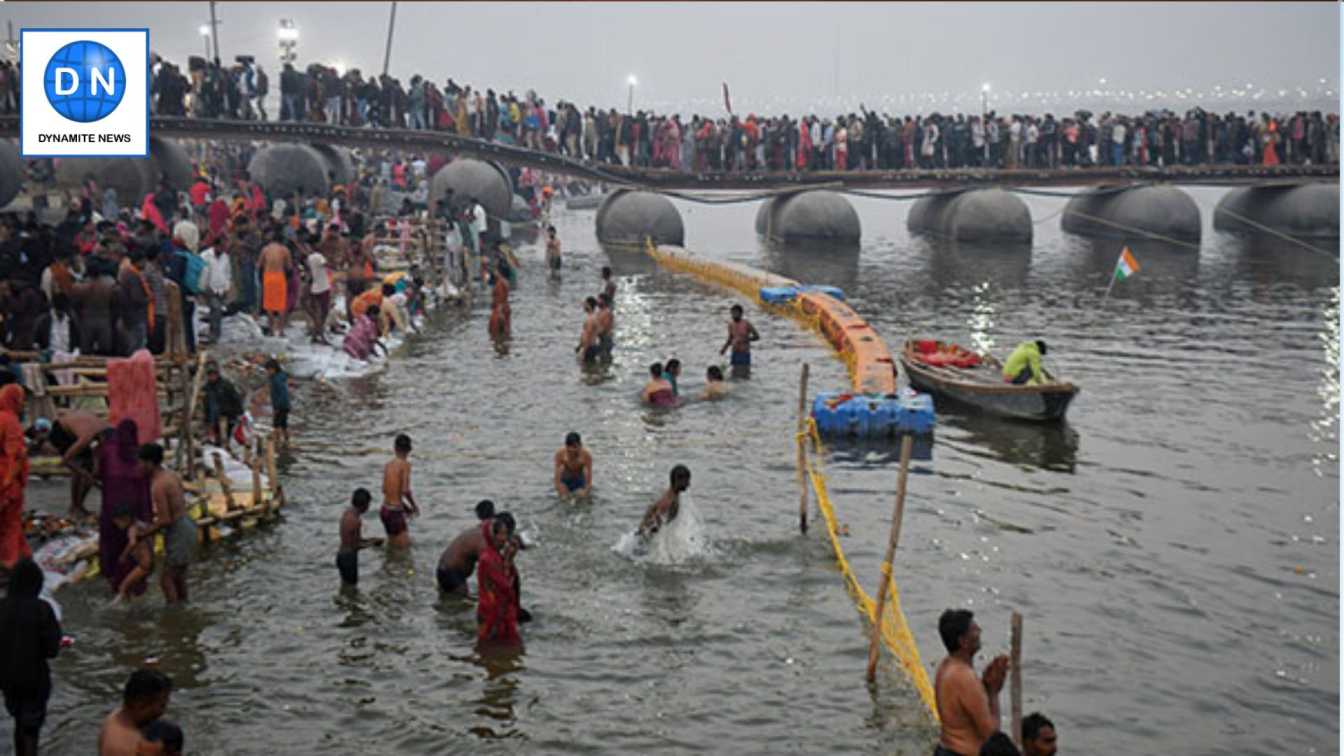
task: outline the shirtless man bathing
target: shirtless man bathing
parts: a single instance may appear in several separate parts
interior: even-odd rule
[[[743,308],[739,305],[733,305],[730,310],[731,320],[728,326],[728,334],[727,339],[719,351],[721,355],[732,347],[730,362],[734,377],[749,377],[751,362],[751,353],[750,344],[758,340],[760,336],[752,324],[743,317]]]
[[[580,342],[575,350],[585,365],[591,365],[596,363],[601,355],[601,349],[599,343],[599,324],[597,316],[598,299],[590,296],[585,301],[583,307],[585,314],[585,318],[582,325]]]
[[[575,497],[586,497],[591,494],[593,461],[590,453],[583,446],[579,432],[570,432],[565,437],[564,446],[554,454],[554,474],[553,485],[557,493],[562,499],[571,495]]]
[[[973,612],[966,610],[946,610],[939,619],[939,633],[949,653],[938,665],[934,682],[937,709],[941,723],[941,734],[933,756],[977,756],[984,744],[999,728],[1000,714],[999,695],[1005,680],[1010,659],[1002,654],[990,662],[978,679],[973,666],[974,657],[980,649],[981,628],[973,621]]]
[[[407,434],[399,434],[394,441],[395,458],[385,465],[383,483],[383,505],[380,511],[380,518],[385,528],[389,545],[396,547],[408,546],[410,542],[407,520],[407,516],[418,516],[420,512],[411,490],[411,466],[408,458],[412,449],[412,440]]]
[[[497,519],[504,521],[510,533],[514,530],[513,518],[507,511],[496,515],[493,501],[483,499],[475,507],[478,523],[460,533],[441,554],[436,570],[436,580],[442,593],[465,598],[469,596],[467,580],[473,573],[487,545],[488,534],[494,529],[490,525]],[[526,547],[521,538],[514,533],[510,538],[510,556]],[[513,572],[513,593],[515,604],[519,602],[521,591],[520,578],[515,568]],[[531,614],[517,605],[518,621],[523,622],[531,621]]]
[[[90,412],[79,410],[68,410],[57,413],[54,422],[41,418],[34,422],[31,432],[38,447],[45,442],[61,454],[61,463],[71,471],[71,490],[70,517],[85,518],[93,516],[83,507],[86,497],[97,481],[94,468],[95,448],[101,435],[112,427],[106,420]]]
[[[670,471],[670,486],[656,502],[646,511],[638,530],[639,534],[646,539],[650,537],[662,527],[676,518],[679,510],[679,495],[689,488],[691,477],[689,469],[683,465],[677,465]]]
[[[141,731],[162,716],[167,708],[173,687],[170,678],[155,670],[141,669],[132,673],[123,690],[123,704],[104,719],[98,738],[98,756],[138,756],[151,748],[149,742]]]
[[[474,571],[482,549],[485,543],[480,524],[491,521],[495,516],[494,503],[489,500],[481,500],[474,509],[479,522],[465,530],[452,540],[442,553],[436,569],[436,580],[442,592],[466,597],[468,593],[467,581]]]
[[[197,526],[186,511],[184,487],[178,475],[162,467],[164,448],[156,443],[142,445],[139,454],[141,470],[150,482],[150,490],[154,519],[148,528],[142,531],[141,537],[149,538],[157,531],[163,531],[165,559],[159,582],[167,603],[186,602],[188,598],[187,573],[197,542]]]
[[[358,551],[372,546],[380,546],[385,542],[380,538],[362,538],[362,516],[368,509],[371,502],[371,495],[366,488],[357,488],[352,495],[351,505],[344,512],[340,521],[340,544],[336,560],[336,564],[343,583],[352,586],[358,584]]]

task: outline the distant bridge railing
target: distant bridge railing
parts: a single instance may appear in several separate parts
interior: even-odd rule
[[[316,142],[349,147],[390,148],[428,152],[451,152],[610,184],[661,190],[732,190],[805,189],[822,185],[844,188],[954,190],[994,186],[1019,187],[1102,186],[1165,183],[1234,186],[1338,182],[1339,164],[1278,166],[1218,164],[1167,167],[1109,166],[1001,169],[979,168],[843,171],[686,172],[662,168],[638,168],[603,164],[442,131],[356,127],[307,122],[222,120],[155,116],[150,122],[151,136],[196,139]],[[0,136],[18,137],[18,116],[0,116]]]

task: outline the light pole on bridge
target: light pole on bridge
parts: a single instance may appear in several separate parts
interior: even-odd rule
[[[385,78],[388,74],[395,21],[397,2],[393,0],[391,6],[384,60],[382,74]]]
[[[635,75],[629,75],[627,80],[628,86],[628,91],[627,114],[633,114],[633,92],[637,82]]]
[[[987,100],[991,87],[991,86],[987,81],[986,83],[982,84],[981,90],[982,108],[982,122],[986,119],[988,114]]]
[[[299,37],[299,32],[292,19],[285,18],[280,20],[277,32],[278,42],[281,52],[279,57],[281,64],[292,63],[298,58],[294,51]]]
[[[208,62],[211,58],[210,51],[210,45],[211,31],[210,26],[206,24],[199,25],[198,31],[202,38],[204,46],[205,58]]]
[[[210,36],[213,43],[214,58],[219,60],[218,31],[218,21],[216,15],[216,4],[215,0],[210,0]]]

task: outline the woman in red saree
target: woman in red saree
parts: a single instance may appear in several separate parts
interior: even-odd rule
[[[485,521],[481,526],[485,547],[481,552],[477,565],[478,575],[478,641],[483,644],[516,646],[522,644],[518,629],[518,602],[512,566],[505,552],[511,548],[510,542],[511,532],[508,522],[499,517]]]
[[[24,433],[19,420],[24,400],[23,389],[16,384],[9,384],[0,389],[0,564],[8,571],[21,559],[31,557],[31,550],[23,533],[22,516],[24,501],[24,492],[28,478],[29,465]]]

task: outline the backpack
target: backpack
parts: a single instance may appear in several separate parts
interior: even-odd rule
[[[209,268],[205,259],[198,255],[181,249],[174,252],[183,265],[183,271],[182,282],[187,294],[196,295],[204,293],[207,289],[209,277]]]

